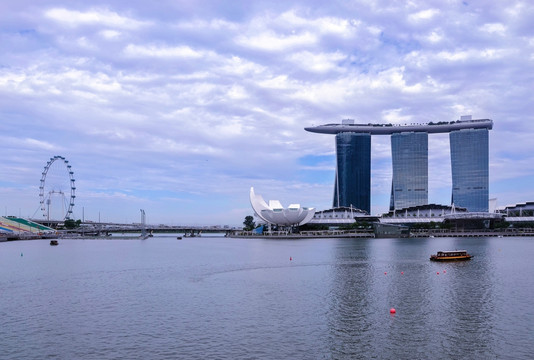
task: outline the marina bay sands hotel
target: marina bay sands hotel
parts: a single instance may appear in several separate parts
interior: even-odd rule
[[[370,213],[371,193],[371,135],[391,135],[392,165],[393,171],[390,204],[390,211],[428,204],[428,135],[436,133],[449,133],[452,177],[452,196],[451,203],[457,206],[466,208],[469,212],[487,212],[489,205],[489,148],[488,135],[493,126],[493,121],[489,119],[472,120],[470,116],[463,116],[457,121],[410,125],[376,124],[357,124],[352,120],[343,120],[341,124],[329,124],[304,128],[310,132],[335,135],[337,160],[333,203],[334,207],[351,206]]]

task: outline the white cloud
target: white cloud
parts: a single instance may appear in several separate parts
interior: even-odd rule
[[[124,49],[124,53],[128,56],[135,57],[144,57],[167,58],[199,58],[203,56],[203,53],[195,50],[190,47],[185,45],[181,46],[172,46],[174,47],[167,46],[149,45],[147,46],[143,45],[138,45],[130,44]]]
[[[180,22],[172,26],[181,29],[186,29],[198,31],[200,29],[207,29],[219,31],[233,31],[239,29],[239,24],[227,21],[223,19],[212,19],[208,20],[198,19],[194,19],[189,21]]]
[[[30,149],[47,151],[51,151],[58,150],[58,147],[52,143],[42,140],[31,138],[17,138],[6,136],[2,136],[4,137],[0,137],[2,143],[7,144],[12,147]]]
[[[248,98],[248,95],[244,87],[236,85],[233,85],[227,92],[228,99],[229,98],[233,100],[242,100]]]
[[[432,43],[436,43],[442,40],[443,38],[443,37],[440,33],[436,31],[432,31],[427,37],[428,41],[429,41]]]
[[[297,90],[290,96],[295,99],[299,99],[320,106],[339,106],[347,101],[356,90],[353,86],[357,81],[348,81],[337,79],[338,80],[327,81],[309,84],[301,84]]]
[[[95,50],[96,48],[94,44],[86,37],[81,37],[76,40],[77,45],[81,48],[83,48],[91,50]]]
[[[296,11],[291,10],[282,14],[277,18],[271,19],[280,26],[284,26],[290,28],[295,27],[308,29],[310,31],[314,30],[320,33],[331,34],[335,34],[344,37],[348,37],[352,35],[356,26],[360,25],[359,21],[352,19],[351,20],[337,17],[321,17],[313,19],[306,17],[299,16]]]
[[[77,27],[85,25],[101,25],[115,28],[134,29],[147,25],[148,21],[140,21],[124,16],[119,15],[115,12],[104,9],[98,9],[87,11],[70,10],[65,8],[53,8],[45,11],[45,16],[57,22],[73,27]]]
[[[262,65],[246,59],[242,58],[238,56],[231,56],[230,58],[226,58],[219,56],[218,61],[215,65],[214,64],[216,72],[226,74],[226,75],[241,76],[247,77],[248,76],[262,74],[267,71],[266,66]]]
[[[121,32],[119,31],[108,29],[107,30],[103,30],[99,32],[100,35],[105,38],[111,40],[119,38],[121,36]]]
[[[487,23],[480,27],[480,30],[491,34],[504,35],[506,28],[507,27],[500,23]]]
[[[435,61],[458,62],[479,62],[480,60],[487,61],[491,61],[500,60],[511,55],[514,50],[494,48],[480,48],[476,50],[471,49],[469,50],[464,50],[444,51],[440,52],[435,55],[428,55]]]
[[[301,34],[290,35],[278,34],[271,31],[267,31],[259,34],[249,35],[242,35],[237,37],[236,42],[242,46],[265,51],[276,51],[278,52],[288,50],[297,47],[306,47],[315,44],[317,41],[317,37],[309,32],[305,32]]]
[[[409,20],[417,22],[422,21],[430,20],[431,19],[435,16],[441,12],[437,9],[426,9],[413,14],[409,14]]]
[[[346,59],[346,55],[339,52],[331,53],[315,53],[308,51],[302,51],[304,52],[294,53],[287,58],[301,68],[305,69],[309,71],[322,73],[327,72],[333,70],[343,70],[338,65],[339,62]]]
[[[385,121],[386,122],[394,124],[404,124],[413,122],[412,119],[412,115],[405,115],[401,113],[405,110],[401,108],[397,108],[399,109],[391,109],[385,110],[382,112],[382,116]]]
[[[279,75],[269,78],[268,78],[262,81],[258,82],[258,85],[266,88],[277,89],[285,89],[294,88],[294,85],[291,84],[289,80],[287,75]]]

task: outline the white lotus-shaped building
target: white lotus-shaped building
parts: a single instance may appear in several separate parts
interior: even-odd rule
[[[315,208],[311,208],[301,207],[300,204],[291,204],[286,210],[278,200],[269,200],[268,205],[261,195],[256,195],[252,186],[250,192],[250,202],[257,216],[268,223],[285,226],[296,225],[303,225],[309,222],[313,217],[315,213]]]

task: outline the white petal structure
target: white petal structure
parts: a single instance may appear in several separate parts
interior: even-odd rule
[[[278,200],[270,200],[268,204],[261,195],[256,195],[252,186],[250,192],[250,201],[253,209],[258,217],[267,222],[272,224],[285,226],[294,225],[303,225],[309,222],[313,217],[315,213],[315,208],[311,208],[301,207],[300,204],[292,204],[285,210]]]

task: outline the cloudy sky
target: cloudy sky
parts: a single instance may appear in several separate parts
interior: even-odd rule
[[[534,173],[534,4],[529,1],[442,0],[406,1],[383,0],[309,1],[199,1],[195,0],[139,1],[56,1],[3,0],[0,7],[0,214],[42,218],[38,199],[41,174],[49,158],[60,154],[70,162],[76,181],[75,219],[130,222],[139,221],[141,208],[146,211],[148,223],[239,225],[252,211],[247,197],[251,186],[266,198],[325,209],[331,207],[335,166],[334,137],[306,132],[302,128],[352,118],[358,122],[403,123],[458,120],[461,115],[494,119],[494,128],[490,133],[490,197],[498,199],[498,205],[534,200],[532,181]],[[429,202],[449,205],[451,189],[448,135],[429,136]],[[389,137],[372,138],[372,213],[387,211],[391,178],[391,158]],[[58,191],[69,178],[64,164],[56,160],[50,168],[45,187]],[[61,208],[61,195],[52,195],[52,208]]]

